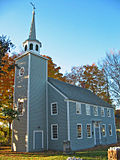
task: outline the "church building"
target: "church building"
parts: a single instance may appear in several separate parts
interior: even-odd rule
[[[66,149],[73,151],[89,148],[99,145],[104,145],[116,143],[116,132],[114,110],[113,106],[104,101],[97,96],[89,90],[66,83],[52,78],[48,77],[48,73],[47,64],[48,59],[40,55],[40,50],[42,46],[40,41],[36,39],[35,20],[35,12],[33,8],[33,13],[32,20],[29,37],[26,41],[23,42],[24,52],[23,54],[16,58],[15,80],[14,93],[14,108],[19,111],[19,120],[14,120],[13,124],[12,143],[12,150],[20,152],[32,152],[48,150],[53,150],[62,151]]]

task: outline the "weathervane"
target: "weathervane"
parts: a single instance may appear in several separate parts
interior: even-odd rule
[[[31,1],[30,3],[32,6],[34,11],[36,8],[35,7],[35,3],[34,5]]]

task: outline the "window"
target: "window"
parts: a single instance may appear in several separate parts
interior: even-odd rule
[[[107,116],[110,117],[111,117],[111,110],[109,109],[107,109]]]
[[[90,106],[88,105],[86,105],[86,115],[90,115]]]
[[[38,51],[38,45],[36,45],[36,51]]]
[[[77,124],[77,138],[82,138],[82,125],[81,124]]]
[[[112,136],[112,125],[110,124],[108,125],[109,135]]]
[[[87,124],[87,138],[91,138],[92,137],[91,130],[91,124]]]
[[[76,102],[76,114],[81,114],[81,103]]]
[[[30,50],[33,50],[33,44],[31,43],[29,47]]]
[[[25,52],[27,49],[27,45],[25,45]]]
[[[99,107],[95,106],[93,107],[94,115],[94,116],[98,116],[98,108]]]
[[[56,124],[52,124],[51,127],[51,139],[53,140],[57,140],[58,138],[58,125]]]
[[[19,76],[23,76],[25,71],[24,67],[21,67],[19,70]]]
[[[101,107],[101,116],[104,117],[105,116],[104,109],[105,108]]]
[[[106,127],[104,123],[101,127],[101,132],[103,137],[107,136],[106,135]]]
[[[58,113],[58,109],[57,102],[53,103],[51,103],[51,115],[57,115]]]
[[[22,116],[24,112],[24,100],[23,99],[19,99],[18,102],[18,111],[20,116]]]

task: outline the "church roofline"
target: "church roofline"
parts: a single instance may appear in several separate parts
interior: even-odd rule
[[[48,60],[48,58],[42,56],[34,53],[35,52],[30,51],[26,52],[14,59],[17,60],[29,54],[31,54],[35,56],[37,56],[44,59],[44,60]]]

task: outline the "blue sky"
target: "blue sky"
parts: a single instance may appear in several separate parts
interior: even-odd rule
[[[70,71],[71,67],[81,65],[88,64],[97,63],[100,59],[105,57],[105,54],[113,49],[120,50],[120,0],[31,0],[36,6],[36,27],[37,39],[41,41],[43,46],[41,50],[41,54],[47,55],[53,58],[53,60],[56,64],[61,66],[61,72],[65,73],[66,71]],[[30,0],[0,0],[0,35],[7,35],[15,45],[16,47],[15,51],[20,52],[22,47],[22,42],[28,38],[32,16],[32,8],[30,4]]]

